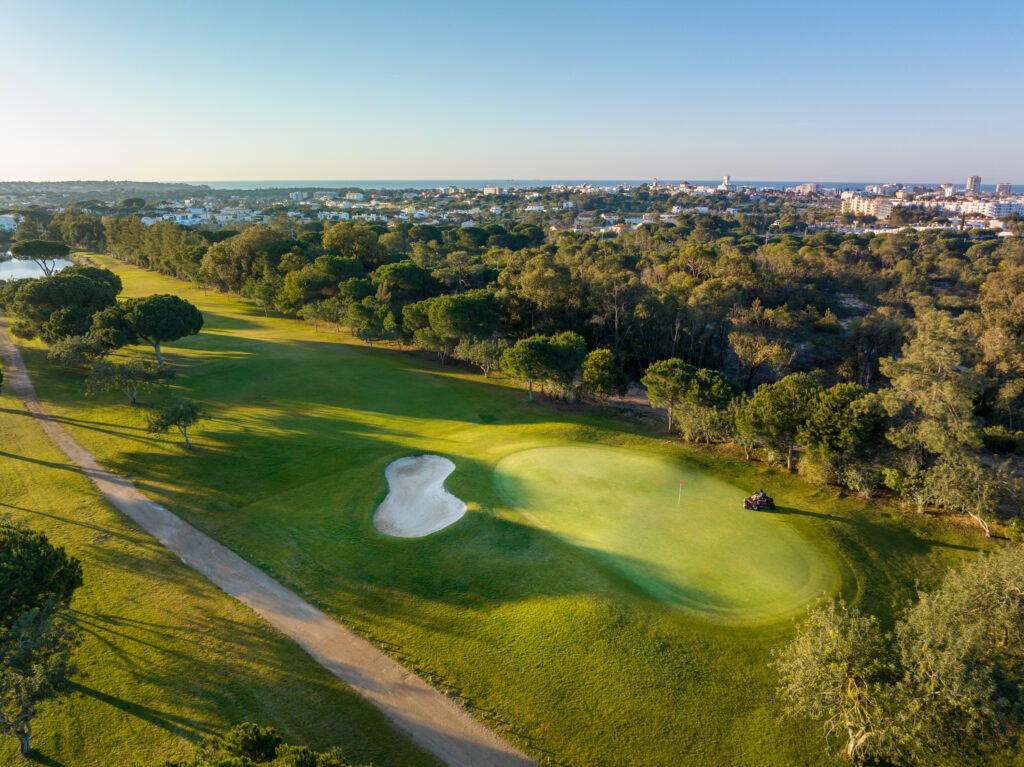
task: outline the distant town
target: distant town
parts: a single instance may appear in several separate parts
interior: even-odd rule
[[[998,182],[993,191],[983,191],[980,176],[970,176],[964,184],[916,185],[880,184],[851,189],[806,182],[786,188],[735,184],[727,174],[719,184],[661,183],[656,178],[647,183],[604,186],[588,183],[526,187],[502,186],[444,186],[428,189],[300,188],[214,189],[207,185],[122,182],[0,182],[0,234],[0,244],[10,239],[35,211],[59,211],[69,207],[97,217],[135,215],[147,226],[163,221],[206,230],[260,224],[361,221],[376,225],[423,224],[469,228],[510,221],[526,221],[551,234],[563,231],[610,236],[651,224],[673,224],[684,214],[737,217],[763,234],[806,233],[827,230],[854,233],[943,228],[994,230],[999,236],[1021,235],[1024,218],[1024,195],[1015,194],[1011,182]]]

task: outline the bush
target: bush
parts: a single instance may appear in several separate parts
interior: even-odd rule
[[[298,746],[285,743],[282,737],[272,728],[249,723],[243,723],[235,727],[222,737],[208,738],[195,748],[193,756],[182,760],[164,761],[160,767],[255,767],[259,765],[267,767],[350,767],[350,763],[338,748],[325,752],[316,752],[304,746]]]
[[[1005,524],[1005,534],[1008,539],[1015,542],[1019,542],[1024,541],[1024,521],[1019,517],[1013,517]]]
[[[52,343],[48,352],[49,361],[68,367],[80,366],[90,364],[100,360],[109,353],[110,348],[106,345],[93,334],[86,334],[61,338]]]
[[[1002,425],[986,427],[983,431],[983,441],[986,448],[997,453],[1011,453],[1017,451],[1024,443],[1024,432],[1020,431],[1012,432]]]
[[[844,473],[844,483],[847,487],[855,492],[862,498],[869,500],[874,496],[879,484],[880,474],[875,468],[867,464],[858,463],[848,466]]]
[[[835,472],[828,462],[823,461],[811,454],[808,453],[803,455],[799,463],[797,473],[803,480],[811,484],[822,486],[826,486],[832,484],[835,479]]]

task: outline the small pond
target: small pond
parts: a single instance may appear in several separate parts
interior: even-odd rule
[[[18,260],[11,258],[0,262],[0,280],[6,281],[15,279],[34,278],[43,276],[43,269],[33,261]],[[56,272],[74,264],[70,260],[62,259],[56,259],[53,269]]]

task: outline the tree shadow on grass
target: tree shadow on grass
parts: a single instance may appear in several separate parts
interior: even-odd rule
[[[843,516],[790,507],[777,506],[774,512],[760,512],[778,514],[784,516],[789,515],[800,516],[852,526],[864,533],[880,530],[880,526],[858,516]],[[979,547],[957,544],[935,538],[926,538],[911,530],[904,528],[904,532],[914,553],[926,553],[930,548],[934,547],[978,553],[983,550]]]
[[[23,461],[52,469],[56,469],[65,471],[78,472],[81,470],[69,461],[64,463],[51,461],[19,455],[0,450],[0,458],[6,458],[12,460]]]
[[[256,323],[233,314],[224,313],[207,310],[202,310],[204,321],[204,329],[215,330],[245,330],[259,327],[260,326]]]
[[[68,767],[63,763],[33,748],[25,761],[34,762],[45,767]]]
[[[176,715],[105,693],[78,682],[71,682],[69,686],[72,692],[81,694],[118,709],[130,715],[178,735],[194,740],[215,734],[216,730],[211,724],[198,719]]]
[[[331,681],[322,668],[295,645],[261,623],[248,617],[248,611],[240,606],[224,612],[224,595],[196,575],[188,575],[202,585],[171,617],[161,621],[107,612],[101,613],[75,612],[75,621],[86,630],[87,642],[101,641],[112,654],[99,673],[77,677],[72,690],[180,737],[195,741],[245,720],[275,723],[285,733],[318,749],[343,744],[348,755],[376,763],[389,763],[389,753],[382,750],[381,733],[391,729],[382,713],[372,708],[348,688]],[[180,708],[150,705],[155,690],[160,700],[180,703]],[[155,603],[124,603],[126,609],[148,608],[149,616]]]
[[[105,537],[112,536],[139,546],[151,549],[162,548],[156,540],[147,534],[135,535],[129,535],[118,531],[110,527],[105,527],[88,523],[71,517],[59,516],[59,515],[0,502],[0,507],[13,509],[20,512],[50,519],[63,524],[69,524],[92,530]]]

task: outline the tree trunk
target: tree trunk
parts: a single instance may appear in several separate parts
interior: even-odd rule
[[[673,406],[670,404],[668,408],[668,431],[670,434],[672,430],[673,410]]]
[[[787,456],[787,471],[792,472],[793,466],[794,445],[792,443],[788,445]]]
[[[742,448],[744,452],[745,458],[748,462],[752,460],[753,450],[754,450],[753,446],[743,445],[742,444]]]
[[[862,727],[855,733],[852,728],[847,727],[848,740],[843,752],[843,758],[848,761],[853,762],[858,762],[860,758],[863,745],[869,738],[872,735]]]
[[[22,727],[17,730],[16,735],[20,745],[20,754],[23,758],[27,758],[31,752],[31,740],[32,728],[31,721],[27,719]]]
[[[191,445],[187,433],[187,429],[179,427],[179,431],[180,431],[185,441],[186,449],[191,449]]]
[[[158,364],[163,364],[161,348],[159,342],[153,342],[153,344],[155,351]]]
[[[744,386],[744,392],[749,393],[752,384],[756,374],[759,369],[761,365],[760,363],[752,363],[750,370],[747,376],[746,382]]]
[[[988,522],[979,514],[978,515],[969,512],[969,514],[981,527],[985,533],[987,538],[991,538],[991,528]]]
[[[533,400],[533,383],[531,379],[528,383],[529,401],[532,402]]]

